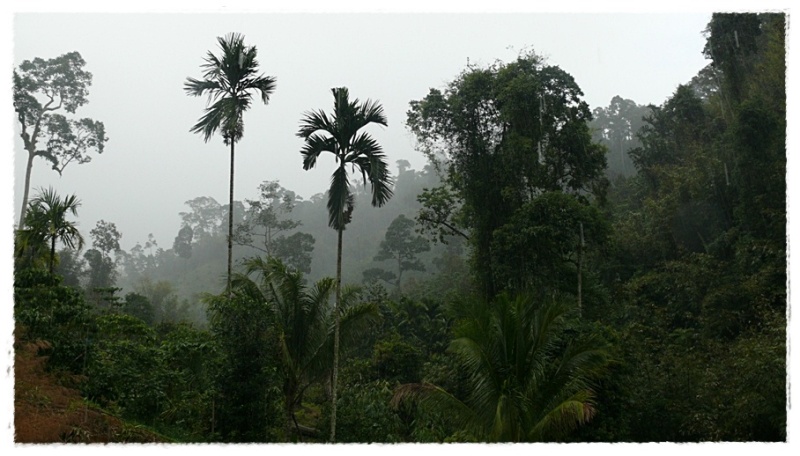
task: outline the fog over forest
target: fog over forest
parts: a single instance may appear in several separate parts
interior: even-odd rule
[[[390,162],[405,159],[418,171],[427,163],[405,125],[408,103],[425,95],[430,88],[440,88],[468,65],[486,65],[498,60],[508,62],[530,49],[571,74],[579,83],[591,108],[605,107],[616,94],[642,105],[662,103],[680,82],[688,80],[708,63],[702,53],[704,42],[702,32],[710,17],[708,13],[680,14],[253,14],[43,14],[19,13],[14,15],[13,65],[38,57],[47,59],[78,50],[93,76],[87,102],[74,115],[103,121],[109,141],[104,152],[85,165],[70,164],[61,177],[38,157],[31,180],[33,187],[57,186],[62,193],[76,193],[82,201],[80,226],[84,235],[101,219],[115,223],[122,234],[121,245],[126,251],[153,234],[162,247],[171,242],[181,225],[178,213],[187,209],[184,202],[199,196],[210,196],[223,203],[227,199],[229,158],[220,136],[207,142],[189,131],[205,106],[205,99],[186,97],[182,85],[187,76],[199,77],[203,56],[216,46],[216,38],[234,31],[244,34],[247,44],[257,46],[260,71],[277,79],[277,87],[267,106],[257,103],[245,115],[245,132],[236,157],[235,199],[254,198],[260,182],[272,179],[306,199],[326,190],[333,160],[322,160],[318,173],[304,173],[299,152],[303,142],[295,136],[302,113],[328,105],[332,87],[347,86],[354,98],[380,100],[387,114],[388,126],[370,129],[386,151]],[[26,161],[15,124],[14,211],[19,214]],[[333,19],[351,26],[330,34],[327,26]]]
[[[13,163],[7,167],[13,198],[11,247],[13,332],[7,352],[14,365],[14,414],[4,441],[19,443],[215,443],[788,442],[789,408],[789,173],[791,67],[789,13],[763,10],[751,12],[569,13],[287,13],[248,11],[201,13],[14,12],[12,49]]]

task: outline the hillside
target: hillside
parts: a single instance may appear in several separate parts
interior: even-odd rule
[[[167,440],[139,426],[128,423],[85,401],[78,390],[72,387],[80,379],[73,377],[62,377],[45,371],[46,357],[38,355],[39,349],[48,346],[47,342],[42,341],[32,342],[16,340],[15,345],[15,362],[14,366],[15,382],[14,409],[15,443],[47,443],[147,443],[166,442]]]

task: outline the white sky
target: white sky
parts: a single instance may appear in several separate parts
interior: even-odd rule
[[[357,1],[328,5],[323,2],[280,3],[267,13],[242,2],[154,2],[149,0],[114,8],[98,2],[13,2],[10,11],[3,11],[2,24],[8,52],[4,61],[7,74],[25,59],[48,58],[78,50],[94,78],[88,101],[75,115],[104,121],[109,140],[104,154],[83,165],[71,164],[60,178],[43,160],[36,159],[32,177],[32,196],[38,187],[54,186],[61,195],[75,193],[82,201],[79,225],[85,237],[99,219],[115,223],[123,235],[122,245],[126,250],[153,233],[161,246],[169,249],[180,226],[178,212],[188,209],[183,202],[198,196],[211,196],[223,204],[227,201],[229,153],[218,136],[207,143],[188,130],[202,114],[206,100],[185,96],[182,86],[187,77],[201,78],[200,66],[207,51],[218,52],[216,38],[232,31],[244,33],[246,45],[256,45],[262,73],[277,77],[277,89],[266,106],[257,101],[245,116],[245,136],[236,148],[235,199],[253,198],[259,182],[275,179],[306,198],[327,188],[332,165],[331,157],[325,157],[314,171],[303,171],[299,151],[303,142],[295,136],[302,113],[308,109],[332,109],[331,87],[348,86],[352,97],[378,99],[386,110],[390,127],[370,130],[386,151],[394,172],[394,161],[406,158],[419,170],[425,163],[404,123],[409,101],[423,98],[430,88],[442,88],[470,63],[487,64],[495,60],[512,61],[522,49],[532,49],[573,76],[591,107],[605,106],[617,94],[641,104],[661,104],[679,84],[688,82],[707,62],[701,53],[705,42],[702,32],[714,11],[778,8],[788,12],[788,1],[676,3],[649,6],[642,2],[553,2],[544,7],[521,6],[521,2],[465,2],[455,10],[447,2],[415,0],[401,4]],[[8,89],[0,100],[8,127],[2,130],[5,147],[0,178],[3,195],[0,218],[9,233],[21,205],[25,158]],[[10,260],[12,236],[1,236],[3,252]]]
[[[35,57],[52,58],[77,49],[94,77],[87,103],[75,115],[103,121],[109,138],[105,152],[85,165],[69,164],[61,178],[41,158],[35,161],[32,177],[32,195],[38,187],[53,185],[61,195],[75,193],[81,199],[80,226],[85,235],[100,218],[115,223],[123,235],[122,244],[126,250],[152,232],[162,247],[169,248],[180,226],[178,212],[187,209],[183,202],[198,196],[211,196],[221,203],[228,202],[229,151],[218,135],[207,142],[188,130],[202,114],[207,100],[186,96],[182,88],[187,76],[200,78],[202,60],[208,50],[218,51],[216,38],[234,30],[244,34],[246,43],[257,46],[261,71],[277,78],[277,88],[267,106],[257,103],[245,114],[245,138],[236,146],[235,198],[254,197],[259,182],[276,179],[305,198],[326,190],[334,162],[325,156],[317,170],[303,171],[299,152],[303,141],[295,136],[303,111],[332,108],[331,87],[348,86],[352,97],[377,99],[384,105],[390,126],[371,130],[385,150],[393,169],[395,160],[407,159],[419,170],[425,163],[404,123],[409,101],[423,98],[431,87],[441,87],[457,76],[467,63],[488,64],[497,59],[511,62],[522,49],[531,48],[575,77],[591,107],[606,106],[616,94],[643,104],[661,104],[679,84],[687,82],[707,63],[702,54],[705,41],[701,33],[710,19],[710,14],[270,14],[146,14],[17,13],[13,18],[13,65]],[[14,209],[18,214],[22,196],[26,155],[15,128]]]

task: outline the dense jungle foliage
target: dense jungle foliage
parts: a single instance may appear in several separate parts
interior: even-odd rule
[[[348,98],[347,90],[335,89],[333,111],[309,111],[299,125],[306,145],[296,161],[311,172],[319,152],[330,151],[352,166],[337,168],[329,192],[304,199],[277,181],[267,180],[247,198],[224,205],[204,195],[186,202],[174,240],[149,239],[126,252],[119,247],[120,234],[113,222],[100,221],[85,240],[73,225],[81,201],[46,189],[29,200],[15,239],[14,312],[17,331],[28,341],[41,340],[49,371],[69,374],[86,401],[179,442],[504,442],[787,441],[787,286],[785,14],[713,14],[704,53],[712,62],[659,106],[641,106],[621,96],[592,111],[573,76],[530,52],[511,62],[467,67],[447,84],[410,102],[406,124],[429,163],[420,171],[401,159],[389,170],[390,154],[359,128],[381,120],[378,103]],[[38,114],[54,129],[69,127],[32,97],[40,71],[30,65],[14,70],[15,107],[23,126]],[[241,135],[241,107],[233,101],[205,114],[231,147]],[[237,35],[217,60],[211,52],[206,65],[234,65]],[[233,272],[225,273],[230,216]],[[238,66],[255,64],[255,47],[239,57]],[[194,80],[198,92],[224,87]],[[62,147],[52,150],[52,161],[65,160]],[[337,253],[341,261],[340,286],[337,281]],[[349,134],[348,150],[337,142]]]

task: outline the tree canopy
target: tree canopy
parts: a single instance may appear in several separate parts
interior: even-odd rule
[[[602,196],[604,191],[605,148],[592,142],[588,122],[593,118],[588,106],[581,98],[583,94],[573,78],[559,67],[547,65],[535,53],[528,53],[511,63],[496,63],[485,68],[469,67],[447,86],[446,90],[432,89],[424,99],[411,102],[406,123],[418,139],[418,147],[442,173],[444,184],[439,190],[431,189],[419,198],[426,205],[418,218],[428,230],[443,226],[447,228],[446,233],[468,237],[473,247],[472,253],[476,276],[488,299],[507,287],[495,279],[495,269],[502,264],[503,258],[493,254],[494,233],[505,225],[521,207],[549,192],[562,192],[587,204],[589,195]]]
[[[61,174],[69,163],[74,162],[81,164],[91,161],[91,152],[103,153],[107,140],[104,124],[89,118],[71,119],[57,112],[62,110],[73,115],[78,108],[88,103],[88,90],[92,82],[92,74],[84,69],[85,62],[78,52],[71,52],[52,59],[37,58],[23,61],[13,73],[13,94],[14,106],[20,125],[24,148],[28,153],[22,206],[20,212],[19,228],[22,228],[28,206],[28,198],[32,165],[34,157],[42,157],[50,162],[53,170]],[[43,139],[47,140],[43,148],[38,142]]]
[[[642,106],[620,94],[591,111],[571,75],[530,51],[507,63],[468,66],[450,82],[411,103],[406,123],[429,162],[420,171],[398,159],[396,179],[388,172],[388,156],[366,128],[388,124],[380,102],[351,100],[347,88],[333,88],[334,111],[307,111],[300,120],[302,166],[308,171],[328,151],[336,161],[328,193],[304,199],[273,180],[264,180],[247,198],[222,205],[208,195],[191,199],[175,220],[177,235],[170,247],[151,234],[123,252],[117,225],[101,218],[89,232],[93,246],[82,255],[75,194],[63,197],[50,187],[32,198],[15,237],[14,303],[15,421],[17,442],[66,442],[439,442],[628,442],[787,441],[787,324],[789,313],[787,255],[785,14],[714,13],[706,31],[708,64],[659,105]],[[73,57],[26,62],[15,71],[15,106],[23,124],[37,113],[53,124],[63,121],[51,109],[76,110],[86,98],[82,60]],[[241,114],[220,85],[195,133],[220,133],[232,149],[242,132]],[[229,53],[206,59],[206,81],[256,75],[242,70],[256,52],[231,35],[221,40]],[[64,93],[24,95],[25,83],[52,76],[49,88],[65,86]],[[186,83],[201,92],[213,84],[191,79]],[[53,135],[50,151],[59,153],[63,138]],[[226,240],[229,259],[238,261],[225,277]]]

